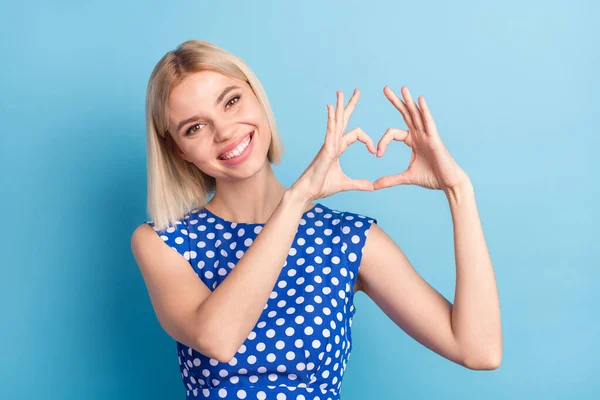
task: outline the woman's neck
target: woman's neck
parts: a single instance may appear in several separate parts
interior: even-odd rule
[[[284,185],[279,182],[272,169],[270,163],[267,162],[262,170],[247,179],[232,181],[217,180],[215,195],[205,206],[211,212],[229,221],[244,223],[266,223],[281,200],[287,189]],[[313,204],[309,204],[307,209],[311,208]]]

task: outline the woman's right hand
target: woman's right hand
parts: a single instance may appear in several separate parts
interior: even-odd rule
[[[347,106],[344,109],[344,97],[343,92],[337,91],[337,105],[335,111],[332,105],[327,104],[328,114],[328,122],[325,140],[323,145],[312,162],[290,189],[308,202],[329,196],[338,192],[351,190],[374,191],[373,183],[365,179],[354,180],[345,175],[341,169],[339,158],[349,145],[357,141],[364,142],[371,153],[376,154],[376,148],[371,138],[359,128],[355,128],[344,134],[350,117],[360,96],[360,92],[356,88]]]

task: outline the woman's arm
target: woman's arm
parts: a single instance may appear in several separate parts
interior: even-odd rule
[[[464,185],[445,191],[449,202],[454,228],[454,240],[456,271],[456,285],[454,303],[452,310],[452,327],[457,340],[462,350],[467,364],[478,369],[496,368],[500,365],[502,356],[502,337],[499,298],[491,259],[487,247],[479,215],[477,210],[473,188],[470,182],[466,182]]]
[[[239,348],[256,323],[274,287],[290,248],[304,210],[308,203],[288,190],[259,235],[221,284],[212,291],[196,274],[182,254],[185,249],[185,244],[174,242],[165,243],[147,223],[142,224],[134,231],[131,241],[132,251],[145,281],[154,310],[163,329],[174,339],[220,362],[228,362]],[[174,246],[180,246],[179,251],[173,251]]]
[[[447,359],[471,369],[479,370],[499,368],[502,355],[502,339],[498,295],[491,261],[487,249],[475,203],[473,188],[469,182],[446,192],[453,218],[456,267],[456,287],[453,305],[418,274],[400,248],[379,226],[374,224],[369,232],[359,270],[361,288],[397,325],[418,342]]]
[[[289,252],[307,203],[303,197],[297,196],[292,190],[288,189],[277,207],[252,244],[223,281],[199,307],[199,321],[208,321],[202,332],[209,337],[215,349],[221,349],[222,360],[230,360],[235,354],[255,326],[276,283]]]

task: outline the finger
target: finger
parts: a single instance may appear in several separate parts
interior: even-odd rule
[[[391,175],[378,178],[373,184],[375,190],[405,184],[403,185],[412,184],[408,170],[406,170],[399,174],[395,175]]]
[[[332,136],[335,132],[335,118],[333,109],[333,105],[327,104],[328,115],[327,132],[326,137],[328,137]]]
[[[382,157],[383,156],[388,144],[393,140],[401,141],[405,141],[408,136],[409,131],[401,129],[395,128],[388,128],[380,140],[377,147],[377,157]]]
[[[418,99],[421,108],[424,121],[427,132],[429,134],[437,135],[438,134],[436,126],[427,104],[426,104],[424,96],[420,96]]]
[[[415,129],[412,119],[411,115],[407,107],[401,99],[393,92],[389,86],[384,86],[384,94],[388,99],[402,115],[410,131]]]
[[[366,144],[368,149],[371,153],[376,154],[377,151],[373,141],[362,129],[357,127],[349,131],[343,135],[343,141],[344,145],[343,148],[345,149],[351,144],[357,141],[357,140],[362,142]]]
[[[343,131],[342,127],[343,125],[344,103],[344,95],[342,91],[338,91],[337,94],[337,100],[336,117],[336,129],[340,135]]]
[[[412,120],[414,124],[418,131],[423,132],[425,131],[425,127],[424,127],[422,118],[421,113],[417,106],[414,102],[406,85],[401,88],[401,92],[406,102],[406,104],[411,114]]]
[[[344,119],[342,131],[345,131],[349,120],[351,115],[353,112],[358,101],[360,97],[360,93],[358,89],[355,89],[353,95],[345,109],[344,114]]]

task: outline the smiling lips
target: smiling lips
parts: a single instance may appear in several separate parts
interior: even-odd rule
[[[253,129],[253,131],[249,133],[232,145],[228,147],[228,149],[221,153],[218,157],[218,159],[223,160],[228,160],[223,156],[226,154],[230,153],[238,148],[240,144],[245,142],[249,137],[251,141],[254,131]]]

